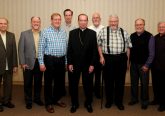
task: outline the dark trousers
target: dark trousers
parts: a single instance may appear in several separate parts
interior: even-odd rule
[[[158,90],[159,92],[158,86],[159,84],[157,76],[157,72],[155,68],[153,66],[151,69],[152,81],[153,95],[153,100],[157,102],[159,101],[158,96]]]
[[[147,72],[143,72],[142,67],[144,65],[138,64],[131,62],[130,70],[131,86],[131,101],[133,101],[137,102],[138,100],[138,92],[139,80],[140,78],[141,88],[141,103],[144,105],[148,105],[149,101],[149,93],[148,89],[149,81],[149,71]]]
[[[71,101],[72,105],[76,105],[77,106],[79,105],[78,94],[78,88],[80,77],[81,71],[82,73],[82,82],[85,95],[85,105],[88,105],[92,103],[93,99],[93,73],[90,73],[90,75],[87,67],[86,70],[80,71],[74,70],[73,73],[69,72],[69,90],[71,97]]]
[[[95,78],[94,81],[94,91],[95,95],[100,95],[101,89],[100,90],[101,86],[100,88],[101,82],[101,76],[102,66],[99,61],[95,66],[94,71]]]
[[[0,90],[3,90],[4,91],[2,92],[0,91],[0,104],[2,103],[6,103],[10,101],[11,101],[12,97],[12,78],[13,80],[12,76],[13,78],[12,74],[13,75],[12,71],[6,70],[4,74],[0,75]],[[1,87],[2,79],[3,81],[3,89]],[[3,94],[2,96],[1,94],[1,92]]]
[[[105,65],[103,67],[103,75],[105,86],[106,101],[108,104],[112,104],[114,99],[114,101],[116,105],[120,105],[123,104],[124,88],[125,81],[125,77],[127,66],[127,58],[126,54],[114,55],[106,55],[104,54],[105,61]]]
[[[165,89],[164,91],[165,87],[165,71],[156,69],[154,69],[152,73],[153,74],[152,77],[154,80],[152,81],[153,85],[154,95],[155,100],[158,100],[158,103],[161,105],[165,106]]]
[[[40,70],[38,60],[36,59],[34,67],[31,71],[31,69],[26,69],[23,71],[24,81],[24,90],[25,102],[26,104],[31,103],[32,103],[32,93],[33,89],[32,91],[33,85],[33,79],[34,81],[34,101],[38,101],[41,100],[41,94],[42,82],[42,78],[43,74]]]
[[[65,87],[62,87],[66,85],[64,85],[65,77],[65,57],[58,57],[60,58],[56,57],[47,55],[44,56],[44,61],[46,68],[46,70],[44,74],[44,86],[45,84],[44,89],[45,103],[46,107],[48,105],[56,104],[58,100],[60,100],[63,95],[63,91],[60,90]]]

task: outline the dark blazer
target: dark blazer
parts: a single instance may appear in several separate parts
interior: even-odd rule
[[[13,67],[18,67],[17,54],[16,44],[15,39],[15,35],[12,33],[7,31],[6,34],[6,50],[3,42],[3,41],[0,35],[0,75],[4,73],[5,72],[6,64],[6,56],[7,58],[7,59],[9,71],[12,71],[13,69]]]
[[[27,64],[31,70],[32,68],[33,70],[35,62],[36,58],[36,52],[34,40],[33,34],[31,29],[23,32],[21,32],[19,43],[18,46],[19,56],[19,60],[20,64]]]
[[[87,29],[83,30],[85,31],[84,41],[83,42],[83,46],[82,44],[80,36],[80,31],[82,31],[78,28],[76,29],[75,29],[71,31],[70,30],[69,39],[68,46],[67,57],[67,61],[69,65],[72,64],[75,70],[76,69],[89,68],[90,65],[94,66],[96,62],[97,58],[97,51],[98,53],[97,43],[96,32],[92,30],[87,28]]]

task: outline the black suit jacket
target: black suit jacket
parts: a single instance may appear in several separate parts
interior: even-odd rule
[[[7,57],[8,67],[11,72],[13,69],[13,67],[18,67],[17,55],[16,44],[15,39],[15,35],[12,33],[7,31],[6,34],[6,50],[3,42],[3,41],[0,35],[0,75],[4,73],[5,72],[6,64],[6,59]]]
[[[81,41],[80,32],[81,31],[78,27],[77,29],[75,29],[71,31],[70,30],[69,37],[68,47],[67,56],[67,61],[69,65],[72,64],[74,68],[74,70],[76,69],[80,70],[85,68],[89,68],[90,65],[94,66],[96,62],[97,58],[97,51],[98,53],[97,43],[96,32],[92,30],[87,28],[87,29],[83,30],[85,31],[84,41],[83,39],[83,45]]]

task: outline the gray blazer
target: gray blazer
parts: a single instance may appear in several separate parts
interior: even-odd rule
[[[14,67],[18,67],[17,56],[16,44],[15,39],[15,35],[12,33],[7,31],[6,34],[6,50],[3,42],[3,41],[0,35],[0,75],[4,73],[5,72],[6,64],[6,57],[7,59],[8,65],[9,71],[10,71],[12,72]]]
[[[23,32],[21,32],[19,43],[18,45],[19,59],[19,63],[22,64],[27,64],[29,68],[29,69],[33,69],[34,67],[35,62],[36,58],[36,52],[34,40],[33,34],[31,29]]]

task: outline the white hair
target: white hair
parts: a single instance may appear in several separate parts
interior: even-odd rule
[[[112,18],[117,18],[119,21],[118,15],[114,14],[109,16],[110,20]]]

